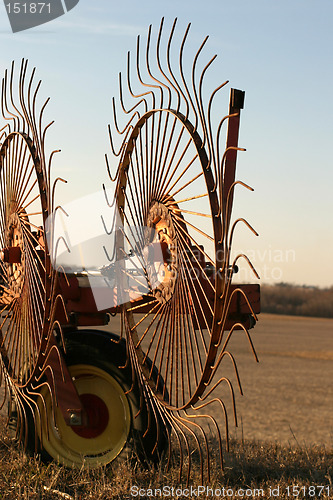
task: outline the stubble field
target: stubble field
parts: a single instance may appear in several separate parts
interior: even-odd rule
[[[222,474],[214,467],[210,484],[215,488],[228,487],[234,499],[238,488],[248,488],[247,498],[273,497],[270,488],[280,488],[277,498],[333,498],[332,474],[333,460],[333,422],[333,320],[325,319],[281,316],[262,314],[259,322],[251,333],[260,362],[256,364],[245,337],[241,332],[234,333],[229,348],[236,358],[244,393],[244,397],[236,396],[239,425],[237,429],[230,425],[230,432],[232,439],[230,454],[225,454],[225,470]],[[131,498],[131,486],[138,485],[146,490],[151,487],[160,488],[164,485],[179,486],[177,467],[166,473],[162,467],[158,470],[145,470],[132,464],[113,465],[109,470],[89,471],[67,471],[54,464],[46,466],[33,459],[28,459],[5,438],[5,431],[1,425],[0,450],[0,498],[67,498],[59,493],[66,493],[68,499],[81,498]],[[191,479],[193,486],[200,484],[199,467]],[[326,486],[319,496],[319,489],[311,490],[311,486]],[[222,399],[228,399],[228,394],[220,393]]]
[[[333,319],[326,319],[262,314],[259,318],[259,322],[251,332],[253,341],[259,358],[259,364],[256,364],[251,356],[246,340],[239,335],[233,337],[230,350],[236,354],[245,397],[238,398],[238,413],[242,421],[244,438],[296,445],[295,437],[300,445],[324,445],[333,449]]]

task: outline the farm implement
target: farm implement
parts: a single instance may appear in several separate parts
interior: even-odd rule
[[[244,218],[232,219],[232,208],[235,189],[253,189],[235,178],[240,115],[244,102],[244,92],[231,88],[228,113],[221,119],[215,103],[228,85],[226,81],[207,95],[206,77],[216,56],[202,64],[207,37],[194,55],[191,67],[185,55],[189,30],[188,26],[178,48],[176,41],[176,20],[167,36],[162,21],[155,40],[150,26],[144,44],[138,36],[134,58],[128,53],[126,75],[119,74],[119,95],[113,102],[113,123],[109,127],[111,153],[105,157],[112,190],[102,186],[106,215],[95,215],[104,238],[89,241],[90,248],[101,251],[105,261],[98,265],[80,263],[76,258],[88,246],[83,240],[74,246],[58,220],[71,220],[66,208],[55,202],[57,189],[64,179],[51,180],[51,167],[56,151],[46,154],[46,135],[52,123],[44,124],[44,114],[48,100],[39,104],[40,83],[23,59],[18,72],[13,64],[3,77],[1,103],[4,124],[0,132],[0,230],[1,378],[9,408],[8,419],[20,441],[29,449],[68,466],[100,466],[135,453],[140,459],[158,461],[163,454],[168,464],[173,458],[172,449],[179,448],[181,476],[185,459],[189,478],[192,453],[197,453],[209,476],[208,432],[214,434],[222,463],[222,434],[228,443],[228,413],[225,402],[214,394],[224,385],[236,420],[234,389],[230,378],[223,375],[226,363],[232,367],[237,384],[242,392],[235,359],[228,347],[234,332],[239,331],[255,353],[249,331],[255,324],[260,308],[259,285],[231,283],[240,266],[247,266],[257,279],[257,273],[244,253],[233,255],[231,248],[235,232],[240,224],[257,234]],[[217,407],[218,419],[210,414],[213,406]],[[225,432],[221,432],[221,419],[225,424]]]

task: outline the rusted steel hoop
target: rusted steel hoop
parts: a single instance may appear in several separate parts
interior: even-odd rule
[[[15,309],[13,326],[9,318],[7,349],[5,339],[8,333],[3,326],[6,320],[2,317],[1,345],[4,361],[8,363],[7,368],[8,374],[11,378],[14,385],[19,388],[25,388],[33,378],[40,364],[41,353],[45,347],[47,333],[49,328],[48,319],[50,307],[50,303],[48,299],[50,291],[50,281],[49,277],[50,267],[50,260],[46,246],[43,251],[35,254],[23,243],[27,241],[28,235],[23,235],[22,240],[23,246],[21,250],[24,255],[24,265],[26,269],[30,266],[30,274],[32,264],[26,263],[30,260],[35,259],[35,276],[29,278],[24,274],[21,293],[19,297],[12,298],[12,301],[22,301],[21,306],[14,304],[9,310]],[[38,201],[41,211],[41,220],[44,229],[46,220],[49,214],[49,205],[47,195],[47,185],[39,159],[32,141],[28,135],[24,133],[13,131],[5,138],[0,150],[0,180],[2,176],[6,152],[14,142],[15,138],[20,138],[21,143],[20,148],[27,147],[27,153],[21,165],[14,164],[22,160],[21,155],[17,158],[18,145],[8,168],[13,170],[12,174],[18,184],[21,180],[17,171],[22,168],[23,179],[25,182],[24,169],[34,171],[36,178],[31,189],[35,196],[38,192]],[[28,373],[23,380],[19,372],[24,368],[19,366],[24,362],[21,358],[22,353],[18,354],[13,347],[8,359],[9,349],[12,342],[10,338],[13,334],[17,336],[27,336],[24,341],[27,345],[23,346],[23,341],[15,340],[16,347],[26,351],[25,355],[25,365],[28,365]],[[31,301],[36,301],[30,307],[31,318],[21,317],[24,299],[26,301],[29,294]],[[33,244],[37,245],[36,236],[32,235],[29,219],[23,214],[27,221],[28,230],[31,234],[30,238],[35,240]],[[7,215],[4,207],[1,211],[2,216],[8,218],[2,223],[8,225],[9,216]],[[22,207],[16,206],[13,213],[18,213],[17,217],[20,218]],[[39,321],[41,325],[34,324],[34,313],[40,315]],[[2,189],[11,188],[6,181]],[[30,181],[23,188],[23,190],[30,188]],[[6,308],[2,306],[1,311],[6,315]],[[16,367],[10,367],[11,362],[15,362]],[[42,282],[42,287],[38,286],[38,279]],[[2,193],[2,197],[6,198],[6,193]],[[38,299],[40,305],[35,304]],[[46,237],[43,242],[46,245]],[[37,326],[42,326],[41,330]],[[24,160],[26,165],[24,168]],[[25,201],[29,201],[29,197]],[[28,329],[29,333],[25,333]]]
[[[216,259],[215,264],[215,269],[220,269],[223,264],[222,258],[223,254],[222,221],[218,215],[219,209],[219,204],[213,175],[202,139],[189,120],[181,112],[171,109],[154,109],[144,113],[135,125],[128,139],[126,147],[123,153],[122,160],[120,164],[119,175],[117,185],[117,204],[123,224],[124,222],[124,216],[123,212],[126,206],[126,200],[124,195],[127,185],[127,171],[130,167],[130,161],[136,141],[139,137],[140,131],[150,117],[158,113],[167,113],[177,118],[189,134],[197,151],[205,181],[205,186],[208,194],[214,232],[214,246]],[[223,280],[220,275],[216,272],[215,283],[215,293],[213,321],[211,329],[211,335],[207,355],[202,373],[196,388],[184,404],[175,406],[160,398],[161,403],[167,408],[181,410],[190,407],[196,403],[206,388],[206,384],[211,375],[214,362],[218,348],[218,340],[220,336],[220,322],[223,311],[223,303],[220,298],[222,293],[223,285]],[[131,303],[124,304],[124,309],[127,316],[129,334],[132,338],[139,364],[148,383],[154,392],[155,385],[149,382],[149,374],[150,370],[143,365],[144,359],[144,355],[141,345],[135,347],[139,340],[138,334],[135,330],[133,316],[131,312]]]

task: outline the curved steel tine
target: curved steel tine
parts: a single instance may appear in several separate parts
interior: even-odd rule
[[[187,414],[187,418],[199,419],[203,419],[210,420],[213,424],[218,438],[219,456],[221,468],[223,472],[223,451],[221,433],[219,425],[216,419],[212,416],[208,414],[191,415]],[[226,409],[222,401],[218,397],[204,403],[198,405],[198,403],[192,408],[195,412],[203,409],[216,402],[224,409],[224,413],[226,425],[226,442],[228,448],[228,422],[226,413]],[[208,468],[208,477],[210,472]],[[208,457],[209,455],[209,449],[208,451]]]
[[[30,118],[31,130],[32,135],[34,140],[34,142],[36,142],[37,136],[37,130],[33,112],[32,107],[32,101],[31,94],[33,91],[34,76],[35,76],[36,69],[35,66],[32,70],[30,77],[28,88],[27,96],[28,112]]]
[[[54,298],[53,301],[52,306],[50,309],[50,313],[48,318],[48,322],[49,320],[51,324],[56,323],[55,315],[56,307],[58,306],[57,302],[60,301],[66,320],[67,324],[69,320],[67,313],[65,302],[65,301],[61,293],[58,293],[56,296],[54,292],[53,295]],[[53,332],[52,328],[50,328],[48,333]],[[50,338],[49,337],[48,343],[50,342]]]
[[[185,95],[174,74],[170,60],[170,55],[171,45],[175,30],[177,21],[177,18],[175,18],[170,34],[167,49],[167,62],[168,70],[175,85],[179,92],[177,92],[177,107],[176,109],[178,113],[180,110],[181,104],[181,100],[180,95],[183,99],[186,107],[186,110],[184,114],[185,115],[185,119],[187,119],[189,115],[189,106],[187,98]],[[190,24],[187,28],[189,29]]]
[[[223,125],[227,122],[230,118],[238,116],[239,113],[234,113],[226,115],[220,120],[216,133],[216,137],[215,141],[216,141],[217,163],[217,168],[218,170],[216,183],[217,181],[221,182],[221,175],[223,168],[224,160],[223,162],[224,155],[223,153],[222,160],[220,158],[220,138]],[[225,83],[229,83],[228,81]]]
[[[166,412],[166,417],[168,421],[170,426],[171,426],[178,443],[178,449],[180,453],[179,473],[178,478],[179,476],[179,482],[181,482],[183,474],[184,458],[184,454],[182,442],[184,442],[188,459],[187,474],[186,484],[188,485],[191,466],[191,456],[189,444],[186,434],[183,430],[178,418],[178,414],[174,415],[169,412]],[[170,464],[170,459],[168,462],[168,467]]]
[[[103,182],[102,187],[104,194],[106,202],[108,207],[111,208],[115,205],[116,201],[116,196],[114,195],[112,203],[110,203],[108,197],[106,188],[104,183]],[[118,179],[114,178],[116,179],[110,180],[114,182]],[[107,163],[108,165],[108,162]]]
[[[210,376],[206,383],[208,388],[214,378],[217,371],[224,357],[228,356],[232,363],[236,377],[237,381],[238,388],[241,395],[243,395],[243,392],[241,383],[237,366],[236,361],[233,355],[228,351],[226,351],[226,347],[232,335],[233,329],[229,334],[227,339],[215,363],[212,367],[212,371]],[[206,398],[209,394],[205,392],[203,398],[202,396],[201,400],[207,399]],[[214,388],[218,385],[215,384]],[[213,389],[209,391],[210,393]]]
[[[228,311],[230,306],[233,295],[234,295],[239,292],[240,293],[242,294],[245,299],[253,317],[257,322],[257,316],[254,312],[253,308],[248,298],[243,289],[238,287],[239,288],[235,288],[230,295],[228,302],[226,306],[226,311]],[[226,315],[221,319],[219,324],[222,324],[224,328],[224,323],[226,319]],[[238,324],[241,325],[241,323]],[[246,328],[245,331],[247,331]]]
[[[17,108],[14,101],[13,94],[13,86],[14,66],[14,61],[12,61],[10,77],[9,88],[9,95],[11,104],[14,110],[15,110],[17,123],[16,130],[21,130],[21,124],[20,117],[22,120],[22,129],[24,132],[24,119],[20,112]]]
[[[67,276],[67,273],[62,265],[58,265],[56,269],[57,272],[53,275],[53,280],[59,279],[57,277],[60,272],[62,276],[64,276],[66,283],[67,286],[70,287],[72,286]]]
[[[55,211],[53,207],[54,207],[55,196],[55,192],[56,186],[58,182],[63,182],[61,183],[67,184],[67,180],[63,178],[59,177],[57,177],[54,181],[52,187],[51,198],[51,202],[50,211],[54,212]],[[56,150],[55,152],[57,152]]]
[[[166,433],[168,437],[167,441],[168,443],[168,461],[171,454],[171,432],[167,424],[167,418],[165,414],[165,411],[161,405],[150,398],[151,403],[155,406],[156,406],[156,412],[154,413],[156,420],[157,418],[158,427],[157,436],[160,437],[162,433],[166,430]],[[160,423],[160,418],[162,421],[163,427],[162,429]]]
[[[167,109],[171,109],[172,96],[170,87],[176,92],[178,96],[178,101],[179,99],[179,95],[178,91],[174,86],[170,80],[166,75],[162,68],[160,58],[160,47],[163,29],[164,20],[164,16],[161,21],[158,35],[156,51],[156,59],[159,71],[166,80],[170,86],[166,85],[161,82],[160,82],[167,91],[168,95],[168,101],[166,107]]]
[[[0,403],[0,410],[2,410],[6,402],[9,398],[8,394],[6,393],[10,392],[9,389],[9,383],[7,383],[5,376],[5,370],[3,366],[2,365],[2,357],[0,360],[0,386],[1,388],[3,381],[4,383],[4,393],[2,397],[2,401]]]
[[[150,88],[151,87],[159,90],[160,98],[158,105],[154,105],[154,107],[162,109],[163,107],[163,91],[162,86],[163,84],[153,76],[150,68],[149,61],[149,53],[150,49],[151,37],[152,25],[150,25],[148,31],[146,50],[146,67],[148,74],[152,80],[158,83],[160,85],[148,84]]]
[[[45,400],[41,393],[37,391],[33,390],[31,391],[27,388],[26,390],[30,397],[33,407],[32,413],[35,425],[35,452],[39,451],[38,450],[38,438],[42,433],[42,412],[47,415]],[[42,406],[41,410],[36,399],[39,401]],[[28,431],[29,433],[29,428]]]
[[[40,79],[35,89],[32,99],[32,109],[31,107],[32,117],[33,128],[34,142],[36,143],[39,156],[42,157],[41,149],[37,127],[36,112],[36,102],[39,90],[40,90],[41,85],[42,81]]]
[[[8,133],[6,133],[6,129],[8,129],[9,125],[10,124],[5,124],[0,130],[1,135],[0,136],[0,141],[5,137],[10,133],[10,128]],[[1,145],[3,144],[1,143],[0,143]]]
[[[251,337],[248,331],[245,326],[240,323],[236,322],[233,326],[229,334],[227,341],[229,341],[229,339],[233,331],[238,327],[244,331],[247,337],[251,347],[252,352],[254,356],[256,362],[259,362],[259,360],[254,347]],[[244,295],[247,300],[248,305],[252,312],[252,315],[256,318],[257,318],[254,312],[253,311],[252,307],[245,294]],[[219,342],[223,341],[222,340],[222,335],[221,337]],[[241,288],[236,291],[241,292]]]
[[[176,85],[175,85],[162,68],[162,65],[160,59],[160,46],[163,28],[164,22],[164,18],[162,18],[158,37],[157,46],[157,61],[158,67],[161,73],[166,80],[169,85],[165,85],[168,90],[168,97],[169,95],[167,109],[171,109],[172,95],[170,87],[173,89],[177,96],[177,104],[175,108],[177,113],[179,112],[181,99],[180,98],[180,92]],[[167,63],[169,71],[171,77],[175,82],[175,78],[170,70],[170,52],[171,42],[175,25],[176,20],[175,20],[173,28],[171,32],[168,40],[167,51]]]
[[[127,84],[130,94],[133,98],[137,98],[145,96],[150,94],[150,91],[139,94],[135,94],[132,89],[130,77],[130,61],[131,55],[129,51],[127,54]],[[146,100],[147,99],[142,99],[138,102],[138,106],[142,101],[144,103],[145,111],[144,110],[145,114],[148,110],[148,104]]]
[[[45,179],[47,176],[47,171],[45,155],[45,151],[44,146],[45,148],[45,142],[46,134],[48,130],[54,123],[54,121],[52,121],[46,125],[41,135],[40,136],[41,149],[42,153],[41,157],[41,161],[45,175]],[[49,179],[46,179],[46,188],[49,189]]]
[[[31,134],[30,133],[31,127],[30,118],[27,109],[26,109],[24,92],[25,84],[26,73],[28,64],[28,60],[26,59],[22,59],[21,68],[20,80],[19,85],[19,96],[21,107],[22,110],[24,115],[25,121],[27,125],[27,135]]]
[[[241,181],[236,181],[231,184],[231,185],[227,194],[227,197],[225,210],[226,216],[226,220],[229,220],[232,208],[231,205],[231,200],[232,200],[231,196],[235,188],[235,186],[240,185],[249,190],[253,192],[254,190],[252,187]]]
[[[118,152],[115,151],[112,138],[111,129],[110,125],[108,125],[109,135],[110,140],[110,144],[111,150],[113,155],[117,157],[118,156],[121,154],[124,146],[124,143],[122,143],[120,148]],[[107,156],[107,154],[105,154],[107,170],[110,178],[113,183],[115,181],[117,177],[117,173],[119,169],[117,169],[116,173],[114,178],[112,177],[109,166]]]
[[[214,169],[215,177],[215,184],[214,188],[215,190],[217,185],[218,179],[218,170],[219,160],[218,156],[219,150],[219,146],[218,142],[214,145],[213,133],[212,129],[211,116],[213,102],[214,98],[220,90],[226,86],[230,82],[228,80],[218,86],[212,93],[209,100],[207,113],[208,117],[208,128],[209,142],[212,146],[212,157]],[[200,84],[200,90],[199,92],[201,102],[202,100],[202,89]]]
[[[51,169],[53,158],[55,154],[61,152],[61,150],[59,149],[57,150],[53,150],[50,155],[48,163],[47,171],[47,175],[49,180],[48,185],[48,199],[51,200],[50,205],[50,210],[51,214],[53,212],[54,204],[54,194],[52,197],[51,187],[51,183],[50,185],[51,179]],[[57,178],[60,180],[66,183],[67,182],[63,179],[61,178]]]
[[[150,87],[150,85],[146,83],[142,80],[140,69],[140,62],[139,64],[140,58],[140,36],[138,36],[137,39],[136,61],[136,66],[137,76],[139,81],[142,86],[146,87]],[[148,92],[142,95],[150,95],[152,100],[152,109],[156,109],[156,104],[155,95],[153,91],[146,91]]]
[[[247,256],[246,254],[238,254],[235,258],[232,265],[232,267],[233,269],[235,265],[238,260],[238,259],[243,258],[246,260],[250,267],[254,275],[257,279],[260,279],[260,277],[255,268],[250,260]]]
[[[108,126],[110,143],[111,150],[114,156],[122,156],[124,149],[126,146],[127,142],[127,138],[130,132],[131,131],[127,130],[125,135],[122,141],[122,143],[118,152],[115,151],[112,136],[111,129],[110,125]],[[111,180],[113,180],[111,174],[110,176]],[[119,170],[119,165],[117,171],[118,172]],[[116,175],[117,177],[117,172]]]
[[[61,236],[57,238],[57,242],[56,242],[54,250],[54,254],[52,258],[54,263],[56,263],[57,253],[58,253],[58,249],[60,242],[63,242],[65,246],[68,253],[71,253],[70,249],[64,237],[62,236]]]
[[[231,184],[227,196],[226,204],[223,211],[222,208],[224,207],[220,207],[220,209],[224,223],[225,226],[225,220],[230,220],[231,212],[232,207],[231,206],[232,201],[231,194],[232,194],[234,190],[236,185],[240,185],[251,191],[255,191],[252,187],[241,181],[236,181]],[[229,257],[230,251],[229,252],[231,243],[227,244],[227,239],[225,236],[225,241],[224,241],[228,257]],[[223,199],[223,189],[221,189],[220,192],[220,199]],[[229,228],[225,228],[225,232],[226,232],[230,229]],[[222,179],[219,184],[223,185]],[[241,151],[244,151],[244,148],[240,148]],[[255,234],[258,236],[257,232]]]
[[[17,108],[14,101],[13,94],[13,86],[14,66],[14,61],[12,61],[10,77],[9,88],[9,93],[11,104],[17,114],[18,115],[13,114],[15,117],[17,121],[17,126],[16,130],[21,130],[20,121],[20,117],[22,120],[22,127],[24,127],[24,119],[23,117]]]
[[[57,242],[56,246],[54,248],[54,223],[57,213],[59,210],[67,217],[69,217],[69,214],[64,210],[62,206],[59,205],[52,210],[51,214],[48,219],[49,224],[50,240],[50,247],[49,251],[52,251],[57,248],[59,243]],[[54,203],[54,190],[57,182],[62,182],[67,183],[67,181],[61,178],[57,178],[54,183],[53,185],[52,196],[52,200],[51,205],[53,209]],[[56,258],[56,254],[55,253],[52,257],[54,263]],[[65,243],[67,247],[68,247],[67,243]],[[65,242],[64,237],[63,240]],[[70,252],[69,248],[68,251]]]
[[[133,128],[134,127],[130,125],[133,120],[139,116],[137,112],[136,112],[131,116],[130,120],[126,123],[125,127],[121,130],[119,128],[117,123],[116,108],[115,100],[113,97],[112,101],[113,105],[113,116],[115,128],[119,135],[123,135],[128,129],[132,130]]]
[[[194,84],[194,90],[196,97],[197,105],[200,111],[200,119],[203,132],[203,136],[201,148],[204,148],[207,142],[208,154],[208,163],[206,167],[207,171],[210,167],[212,162],[213,152],[214,148],[212,143],[209,140],[208,131],[208,127],[203,106],[202,91],[202,87],[205,74],[208,69],[215,59],[216,57],[215,55],[204,68],[201,74],[199,85],[199,99],[197,96],[197,92],[195,86],[195,81]]]
[[[231,229],[229,239],[228,246],[229,250],[231,247],[233,236],[235,229],[237,224],[242,223],[246,225],[255,236],[259,236],[259,235],[255,229],[243,218],[237,218],[239,219],[235,220],[233,224]]]
[[[36,413],[37,411],[37,416],[39,416],[39,409],[37,404],[31,396],[32,396],[36,394],[30,394],[28,387],[26,390],[24,394],[24,402],[26,406],[28,406],[29,410],[34,422],[34,426],[36,430],[37,426],[36,417]],[[25,436],[25,446],[26,448],[27,444],[30,429],[28,424],[26,429]],[[36,432],[35,433],[35,450],[39,449],[38,448],[38,436]],[[26,414],[26,411],[24,407],[24,411]]]
[[[204,458],[201,443],[195,431],[190,427],[192,426],[198,431],[199,431],[202,436],[204,442],[204,446],[206,450],[206,455],[208,462],[208,471],[207,469],[208,477],[208,481],[210,481],[209,466],[209,457],[207,437],[201,426],[194,422],[189,420],[189,416],[186,410],[184,412],[184,416],[179,415],[178,418],[188,433],[189,432],[192,436],[196,444],[196,448],[198,451],[200,459],[200,469],[202,482],[204,482]]]
[[[222,215],[223,225],[224,227],[226,224],[226,212],[227,208],[224,204],[223,202],[224,198],[224,184],[223,180],[224,174],[224,166],[226,159],[228,153],[232,151],[247,151],[245,150],[247,149],[238,147],[230,146],[232,147],[227,147],[224,152],[221,162],[221,166],[219,170],[219,182],[220,206],[220,210],[219,215]],[[226,226],[224,232],[227,233],[228,229]],[[230,119],[231,115],[227,117]]]
[[[103,246],[103,249],[107,258],[109,262],[114,262],[115,260],[116,250],[114,247],[113,252],[113,256],[112,254],[111,258],[105,246]]]
[[[166,470],[169,470],[171,463],[171,459],[173,448],[173,436],[177,443],[177,447],[179,452],[180,472],[180,478],[182,477],[182,473],[183,461],[184,460],[181,439],[174,424],[173,420],[170,416],[168,411],[161,407],[161,413],[163,413],[164,418],[167,425],[166,425],[168,437],[169,446],[168,447],[168,454],[166,466]],[[170,426],[170,431],[169,429]]]
[[[4,110],[3,113],[2,111],[3,117],[7,120],[12,120],[14,124],[14,130],[17,130],[16,120],[17,120],[16,116],[9,110],[7,100],[7,86],[8,82],[7,77],[7,70],[5,70],[4,78],[3,80],[4,84],[3,86],[2,103],[5,109],[9,116],[9,118],[5,116]]]
[[[198,118],[197,112],[193,104],[192,98],[185,79],[183,67],[183,53],[186,41],[191,25],[191,23],[189,23],[186,30],[181,44],[179,56],[179,67],[181,78],[187,97],[186,102],[190,104],[189,105],[186,112],[185,117],[186,120],[189,119],[189,115],[190,107],[193,113],[194,117],[194,132],[197,130]]]
[[[152,80],[158,83],[160,85],[150,85],[151,87],[160,89],[160,100],[159,109],[170,109],[171,101],[171,92],[169,87],[155,76],[152,73],[149,64],[149,54],[151,35],[151,25],[149,29],[147,45],[146,58],[147,71]],[[164,149],[166,153],[164,157],[164,165],[167,157],[168,148],[165,148],[165,141],[169,119],[169,114],[167,114],[164,123],[163,132],[162,132],[160,144],[156,144],[154,172],[152,183],[153,188],[152,191],[154,197],[160,184],[160,176],[158,180],[157,166],[162,160]],[[163,20],[162,18],[159,31],[156,52],[156,56],[158,63],[158,67],[164,77],[164,74],[161,68],[159,57],[159,51],[163,24]],[[159,112],[158,119],[157,135],[160,136],[160,132],[162,125],[162,114]],[[168,95],[168,101],[167,106],[163,106],[163,95],[164,97],[163,89],[167,89]]]
[[[52,389],[51,384],[47,381],[43,381],[36,386],[33,386],[33,390],[36,391],[36,394],[42,405],[43,406],[42,411],[44,412],[44,416],[47,418],[52,417],[52,424],[54,428],[56,425],[54,409],[57,405],[56,395]],[[44,396],[42,392],[43,388],[49,393],[51,400],[51,415],[48,414],[46,403]],[[47,425],[45,429],[46,434],[46,438],[49,439],[49,429]],[[42,424],[42,419],[39,423],[40,427],[40,432],[44,432]],[[45,375],[43,371],[39,378],[39,380]],[[53,380],[54,382],[54,375]]]
[[[226,377],[221,377],[208,392],[203,395],[199,400],[203,401],[220,385],[224,382],[228,385],[230,394],[231,396],[233,411],[234,421],[235,427],[238,427],[238,425],[236,407],[236,401],[233,386],[230,380]],[[228,418],[227,417],[227,412],[225,412],[225,417],[227,423]],[[221,401],[224,407],[225,407],[223,402]]]
[[[143,98],[141,99],[137,102],[129,109],[127,110],[124,103],[123,99],[122,80],[122,74],[123,73],[119,72],[119,98],[122,109],[125,114],[129,114],[138,108],[142,102],[146,102],[145,101]],[[140,115],[138,111],[137,110],[136,112],[139,117]],[[132,95],[131,93],[132,97],[134,97],[133,93]],[[130,88],[129,86],[129,90],[130,92]]]
[[[115,229],[117,221],[116,219],[117,219],[116,215],[116,211],[115,209],[113,216],[112,224],[111,225],[111,229],[109,230],[107,229],[105,221],[103,216],[101,214],[101,218],[102,222],[105,232],[107,235],[111,235],[116,229]]]
[[[201,125],[203,138],[202,139],[202,148],[205,144],[207,139],[207,126],[205,118],[205,114],[203,108],[201,99],[198,95],[195,78],[196,68],[199,57],[209,37],[207,35],[199,48],[195,56],[194,61],[192,67],[192,86],[196,105],[199,111],[199,118]],[[209,67],[218,56],[214,55],[204,68],[201,73],[199,85],[199,93],[201,88],[204,76],[206,72]],[[197,126],[195,126],[196,131]]]
[[[39,118],[38,123],[39,128],[38,130],[40,139],[41,138],[42,138],[44,134],[44,132],[42,130],[43,115],[46,108],[50,100],[50,97],[48,97],[43,104],[39,113]],[[42,152],[44,152],[43,148],[42,146]],[[50,122],[53,123],[54,123],[54,121]],[[42,145],[43,146],[43,142]]]

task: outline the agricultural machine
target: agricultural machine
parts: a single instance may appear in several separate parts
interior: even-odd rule
[[[259,284],[231,284],[239,265],[246,265],[258,277],[249,259],[243,253],[232,257],[231,246],[238,225],[243,224],[256,234],[245,218],[231,219],[235,188],[253,189],[235,178],[240,116],[244,101],[244,92],[231,88],[228,114],[216,122],[215,101],[229,83],[220,84],[207,98],[205,79],[216,56],[203,65],[202,55],[208,36],[195,53],[191,67],[184,55],[190,25],[177,48],[175,40],[176,20],[167,36],[162,21],[155,40],[150,26],[144,45],[138,37],[134,59],[128,52],[126,75],[119,74],[119,97],[113,100],[113,123],[109,128],[111,154],[105,158],[113,194],[104,187],[105,204],[110,216],[96,219],[103,229],[106,243],[103,248],[107,264],[94,268],[68,266],[57,255],[73,254],[69,241],[54,229],[60,217],[67,218],[66,209],[55,202],[57,188],[64,180],[60,177],[51,182],[51,165],[56,151],[46,154],[46,135],[51,123],[43,124],[47,102],[39,104],[40,83],[23,59],[18,72],[13,65],[3,78],[1,104],[4,123],[0,133],[1,326],[1,378],[9,408],[8,421],[15,425],[16,437],[25,447],[68,466],[100,466],[134,452],[142,459],[160,460],[162,453],[170,463],[174,446],[180,448],[181,472],[186,451],[189,463],[194,448],[209,469],[209,451],[205,421],[215,433],[222,460],[221,418],[226,425],[225,436],[228,444],[228,415],[225,403],[214,393],[224,384],[234,409],[235,401],[233,384],[222,372],[226,363],[231,364],[237,382],[241,388],[235,360],[228,347],[232,335],[238,330],[247,339],[256,358],[249,331],[255,324],[260,309]],[[217,406],[220,420],[210,415],[212,405]]]

